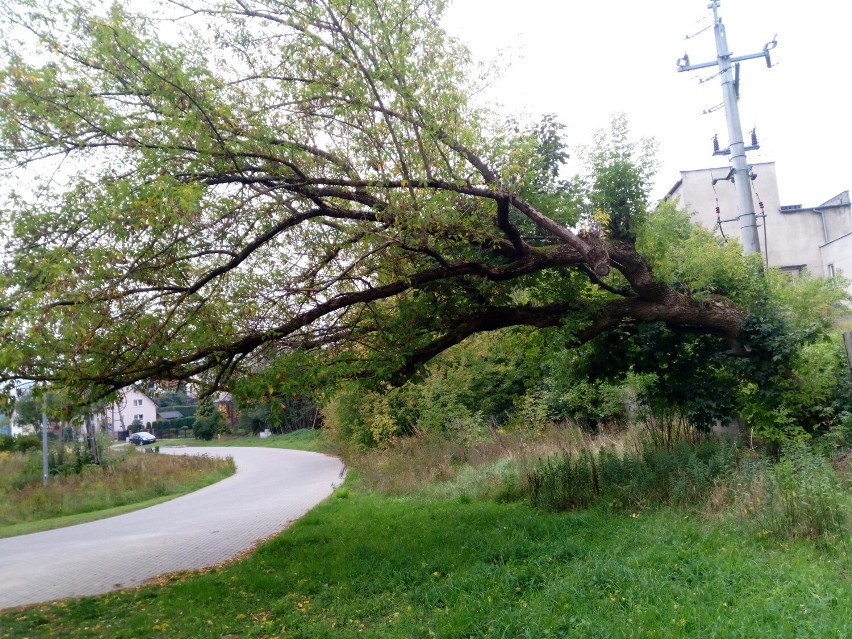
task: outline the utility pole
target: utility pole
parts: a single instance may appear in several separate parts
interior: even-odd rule
[[[42,455],[43,477],[43,484],[46,488],[48,485],[49,470],[48,459],[48,419],[46,414],[43,410],[41,417],[42,437]]]
[[[738,76],[735,80],[732,65],[748,59],[765,58],[767,67],[772,67],[769,52],[778,43],[774,40],[764,45],[763,52],[733,57],[728,47],[725,28],[718,14],[719,0],[714,0],[706,6],[713,11],[717,57],[716,61],[691,65],[686,54],[677,62],[677,71],[682,72],[715,66],[719,68],[728,129],[731,170],[729,176],[734,182],[737,198],[741,237],[745,254],[761,251],[755,213],[751,193],[749,170],[747,163],[738,107]]]

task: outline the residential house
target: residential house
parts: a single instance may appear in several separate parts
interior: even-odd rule
[[[156,402],[137,386],[128,386],[121,390],[115,402],[103,408],[96,417],[96,423],[104,431],[110,433],[116,438],[123,438],[135,421],[145,427],[157,420],[158,408]]]

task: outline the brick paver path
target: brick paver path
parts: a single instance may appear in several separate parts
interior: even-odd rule
[[[174,453],[233,456],[237,466],[236,475],[198,491],[144,510],[75,526],[0,540],[0,609],[63,598],[97,594],[138,585],[159,575],[180,570],[199,569],[228,560],[263,539],[281,530],[329,495],[342,480],[345,469],[339,459],[321,454],[270,448],[223,448],[204,448],[162,449]]]

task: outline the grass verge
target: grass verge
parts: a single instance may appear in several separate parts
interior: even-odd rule
[[[282,435],[272,435],[267,438],[261,438],[257,436],[224,436],[220,439],[205,441],[192,438],[170,439],[158,440],[157,444],[163,446],[230,447],[265,447],[301,450],[312,452],[331,452],[333,448],[324,431],[320,429],[303,429]]]
[[[96,511],[58,517],[35,521],[31,521],[0,527],[0,539],[10,537],[38,532],[75,525],[112,517],[159,504],[204,487],[220,479],[212,479],[211,481],[195,486],[188,486],[184,492],[176,493],[148,500]]]
[[[519,504],[381,496],[345,488],[244,561],[201,574],[172,576],[159,585],[104,596],[16,610],[0,615],[0,638],[32,637],[311,638],[335,637],[417,638],[528,637],[852,637],[852,607],[849,548],[819,549],[807,541],[773,542],[745,533],[724,520],[709,520],[667,509],[636,515],[615,515],[598,508],[569,513],[547,513]]]
[[[152,505],[196,490],[232,475],[235,471],[233,460],[194,456],[143,454],[128,450],[113,454],[102,466],[86,466],[80,474],[51,477],[47,488],[42,487],[39,476],[34,480],[30,478],[33,460],[22,455],[6,455],[0,462],[0,474],[7,479],[0,489],[3,499],[0,505],[0,538],[52,529],[116,515]]]

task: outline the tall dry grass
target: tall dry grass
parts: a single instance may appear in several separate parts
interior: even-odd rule
[[[463,444],[440,436],[421,436],[401,438],[385,450],[351,450],[343,454],[348,464],[358,471],[359,479],[367,489],[390,495],[423,494],[451,496],[457,494],[473,497],[500,496],[503,492],[517,490],[530,466],[545,458],[588,450],[595,452],[604,447],[619,450],[631,445],[636,436],[633,431],[603,432],[592,437],[574,424],[551,425],[542,431],[520,430],[508,432],[493,428],[488,437]]]
[[[109,453],[101,466],[87,465],[79,475],[51,476],[47,487],[42,486],[40,455],[34,451],[27,453],[0,453],[0,526],[96,511],[146,501],[154,498],[185,493],[228,476],[234,472],[233,460],[198,456],[180,456],[138,453],[132,450],[119,453]]]

